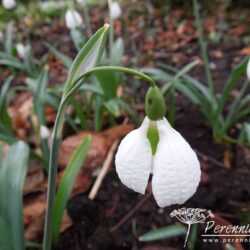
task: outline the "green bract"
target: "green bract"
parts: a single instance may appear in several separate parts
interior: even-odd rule
[[[146,114],[150,120],[154,121],[162,119],[165,115],[166,111],[166,106],[164,98],[161,92],[157,86],[152,86],[154,87],[150,87],[147,93],[145,100],[145,110]]]

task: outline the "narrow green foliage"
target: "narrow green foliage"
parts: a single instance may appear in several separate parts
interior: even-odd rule
[[[83,164],[90,146],[91,140],[90,138],[85,138],[75,151],[70,161],[69,162],[65,171],[57,192],[55,199],[54,215],[52,225],[53,223],[53,230],[52,232],[53,242],[55,246],[57,242],[59,237],[61,224],[62,223],[63,213],[66,207],[67,202],[70,196],[74,183],[79,172]]]
[[[183,235],[186,233],[186,230],[184,226],[180,225],[171,225],[169,226],[163,227],[149,232],[139,237],[139,240],[144,242],[158,240],[167,239]]]
[[[23,195],[23,186],[27,171],[29,154],[29,148],[23,141],[19,141],[10,147],[8,154],[0,170],[0,217],[3,221],[1,222],[2,226],[9,230],[4,233],[10,235],[13,250],[24,250],[25,248],[24,234],[23,213],[23,203],[22,199]],[[0,231],[0,235],[2,234]]]

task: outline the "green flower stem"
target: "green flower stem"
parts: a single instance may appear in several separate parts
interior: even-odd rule
[[[88,37],[91,37],[93,35],[91,27],[91,23],[89,14],[89,10],[87,4],[88,3],[84,1],[83,6],[84,15],[86,23],[87,29],[87,33]]]
[[[110,26],[109,29],[109,60],[111,60],[112,56],[112,52],[114,37],[114,24],[113,19],[109,13],[109,18],[110,16],[109,21]],[[112,0],[108,0],[108,4],[109,12],[110,14],[111,10]]]
[[[207,47],[204,39],[203,32],[199,10],[199,6],[197,0],[193,0],[193,6],[195,17],[195,24],[198,32],[199,44],[201,51],[204,63],[205,71],[208,85],[211,96],[214,98],[214,90],[211,72],[209,65],[209,63],[207,51]]]
[[[92,74],[97,72],[104,71],[116,71],[134,75],[141,78],[149,83],[152,87],[156,86],[154,82],[151,78],[146,75],[142,73],[132,69],[115,66],[104,66],[100,67],[95,67],[81,75],[78,79],[73,82],[72,87],[66,93],[64,92],[58,111],[52,135],[52,143],[50,157],[48,175],[48,184],[47,203],[47,207],[45,221],[44,233],[43,250],[51,250],[52,238],[52,221],[54,209],[54,205],[56,188],[57,172],[58,166],[57,164],[59,149],[60,142],[65,115],[66,108],[71,96],[76,93],[77,90],[84,84],[83,79]]]
[[[66,103],[61,102],[57,115],[54,128],[52,135],[52,141],[50,157],[49,165],[48,178],[48,184],[47,203],[47,207],[45,221],[44,233],[43,250],[50,250],[51,248],[52,236],[52,222],[54,206],[55,196],[56,185],[57,175],[57,170],[58,166],[57,163],[59,148],[60,141],[64,120],[64,116],[66,108]]]

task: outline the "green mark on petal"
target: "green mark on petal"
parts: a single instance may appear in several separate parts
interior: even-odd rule
[[[152,155],[155,155],[157,148],[157,147],[159,140],[159,133],[157,127],[156,122],[151,121],[147,132],[147,137],[150,143],[152,152]]]

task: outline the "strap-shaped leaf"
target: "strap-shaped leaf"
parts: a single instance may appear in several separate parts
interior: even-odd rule
[[[23,203],[22,199],[23,195],[23,186],[27,171],[28,160],[29,156],[29,147],[23,141],[19,141],[10,147],[8,154],[4,161],[3,165],[0,170],[0,217],[3,218],[4,222],[8,228],[11,239],[13,250],[24,250],[25,248],[24,234],[23,215]]]
[[[141,236],[140,236],[139,240],[142,241],[149,241],[166,239],[179,236],[185,234],[186,232],[186,230],[184,226],[180,225],[172,225],[164,227],[154,230],[153,230]]]
[[[11,240],[10,233],[6,224],[4,220],[0,216],[0,249],[8,250],[12,250],[13,249],[11,245]]]
[[[67,202],[69,198],[76,178],[83,164],[87,154],[91,141],[92,140],[88,137],[83,140],[83,141],[78,147],[74,153],[65,171],[56,195],[54,211],[53,223],[52,239],[55,244],[58,240],[63,215]]]
[[[245,57],[242,62],[235,67],[232,71],[228,80],[222,92],[222,93],[219,104],[218,111],[219,115],[223,110],[224,106],[228,100],[229,97],[231,92],[236,86],[239,82],[241,77],[246,73],[247,64],[249,59],[249,57]]]
[[[102,28],[97,31],[88,41],[81,50],[78,55],[74,61],[70,70],[69,74],[64,91],[64,97],[72,87],[74,81],[82,74],[88,70],[89,70],[97,65],[102,55],[106,41],[109,25],[105,24]]]

